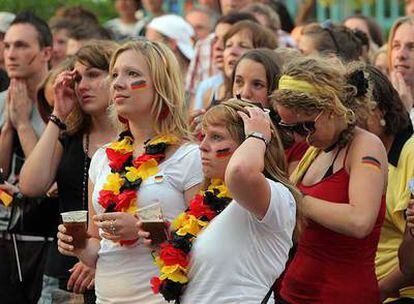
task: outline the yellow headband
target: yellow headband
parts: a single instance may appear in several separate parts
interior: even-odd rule
[[[280,79],[278,85],[278,89],[281,90],[289,90],[307,93],[310,94],[315,94],[319,91],[317,87],[304,80],[299,80],[287,75],[283,75]]]

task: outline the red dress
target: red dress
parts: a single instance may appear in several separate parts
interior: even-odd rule
[[[310,220],[299,241],[297,252],[284,277],[280,294],[285,301],[294,304],[316,303],[321,304],[375,304],[380,303],[377,279],[375,273],[375,255],[385,212],[385,198],[383,197],[380,209],[375,226],[371,233],[363,239],[358,239],[332,231]],[[331,202],[349,204],[348,190],[350,177],[344,167],[338,171],[311,186],[299,185],[300,190],[307,195]]]

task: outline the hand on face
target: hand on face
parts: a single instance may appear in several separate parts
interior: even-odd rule
[[[21,79],[11,78],[10,85],[8,94],[8,118],[16,130],[22,125],[26,124],[30,122],[30,116],[32,111],[33,103],[29,97],[26,82]]]
[[[77,100],[76,95],[74,88],[74,83],[76,79],[77,75],[76,69],[71,71],[65,71],[57,76],[53,86],[54,96],[54,109],[53,111],[55,115],[64,120],[70,113],[72,111]]]
[[[270,120],[269,113],[266,112],[256,107],[246,107],[247,114],[239,110],[238,113],[243,120],[245,133],[247,135],[253,132],[258,132],[262,134],[270,141],[271,137],[271,133]]]
[[[412,109],[414,104],[413,99],[411,88],[406,82],[403,77],[403,76],[400,72],[392,71],[390,74],[391,81],[394,87],[397,91],[406,109],[409,111]]]

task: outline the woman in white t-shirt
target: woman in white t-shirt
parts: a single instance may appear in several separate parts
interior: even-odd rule
[[[181,304],[240,303],[256,304],[261,302],[275,281],[283,272],[288,256],[296,221],[296,205],[300,198],[300,194],[290,183],[287,177],[287,166],[282,145],[276,130],[266,112],[251,104],[235,99],[231,99],[212,108],[204,115],[202,123],[203,139],[200,146],[203,170],[206,179],[223,179],[233,200],[224,210],[211,220],[208,226],[202,231],[194,242],[191,254],[189,282],[181,299]],[[274,303],[272,298],[269,303]]]
[[[74,248],[71,236],[65,234],[66,230],[63,224],[59,226],[58,240],[59,251],[64,254],[76,256],[87,265],[96,266],[95,286],[98,303],[163,303],[162,297],[152,293],[148,282],[156,273],[156,266],[152,263],[151,248],[146,247],[139,240],[139,235],[149,235],[136,226],[138,220],[135,214],[137,209],[159,202],[165,218],[170,220],[187,208],[187,203],[199,189],[202,177],[199,149],[197,145],[190,143],[185,114],[183,85],[174,54],[165,45],[143,39],[127,43],[116,50],[110,63],[111,89],[113,104],[112,115],[123,124],[123,130],[118,141],[105,146],[98,150],[91,161],[89,191],[91,205],[89,217],[88,237],[84,249]]]

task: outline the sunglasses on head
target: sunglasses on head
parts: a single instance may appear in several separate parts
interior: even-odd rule
[[[280,127],[291,133],[295,133],[301,136],[307,136],[310,134],[314,133],[316,129],[315,125],[318,119],[319,119],[323,112],[321,111],[314,120],[295,123],[293,124],[288,124],[281,121],[278,123]]]

